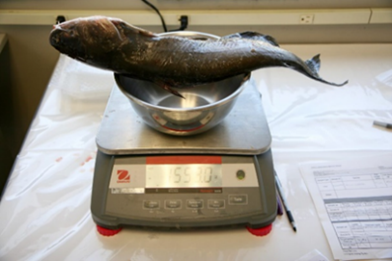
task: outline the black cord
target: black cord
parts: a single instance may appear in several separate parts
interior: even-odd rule
[[[156,11],[159,16],[161,20],[164,31],[165,32],[167,32],[167,29],[164,19],[158,9],[152,4],[146,0],[142,0],[142,2],[143,2],[152,8],[152,9]]]
[[[186,29],[188,25],[188,16],[182,15],[179,20],[181,23],[181,24],[180,28],[176,30],[171,30],[174,31],[182,31]]]
[[[58,15],[56,19],[56,24],[59,24],[65,22],[66,20],[65,16],[61,15]]]
[[[156,11],[156,12],[159,16],[161,20],[164,31],[164,32],[168,32],[164,19],[161,14],[159,10],[152,4],[146,0],[142,0],[142,2],[143,2],[149,6],[154,10]],[[188,16],[184,15],[182,15],[179,20],[181,22],[180,29],[170,30],[170,32],[175,31],[179,31],[184,30],[187,28],[188,24]]]

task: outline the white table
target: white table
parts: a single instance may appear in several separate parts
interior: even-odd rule
[[[281,68],[265,69],[254,72],[253,76],[262,95],[263,103],[273,137],[272,148],[275,167],[281,180],[297,223],[298,233],[293,232],[286,215],[280,216],[274,221],[272,232],[264,237],[254,237],[242,228],[221,230],[181,231],[161,231],[137,229],[125,229],[113,237],[103,237],[97,233],[90,211],[90,201],[96,149],[95,138],[110,91],[115,84],[111,73],[89,67],[63,56],[59,60],[41,104],[17,159],[0,206],[0,260],[215,260],[295,260],[316,249],[332,261],[333,257],[311,198],[299,171],[298,163],[347,159],[381,155],[392,152],[392,131],[372,126],[373,120],[392,122],[392,44],[349,44],[344,45],[288,45],[283,47],[306,59],[321,52],[321,76],[330,81],[341,82],[349,78],[347,86],[339,88],[318,83],[296,72]]]

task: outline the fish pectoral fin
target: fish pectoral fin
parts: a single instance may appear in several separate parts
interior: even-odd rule
[[[279,45],[273,37],[268,35],[262,34],[257,32],[249,31],[244,31],[246,32],[241,32],[224,36],[221,38],[226,39],[235,38],[250,39],[255,40],[262,41],[274,46],[279,47]]]
[[[157,83],[160,87],[176,96],[184,99],[186,98],[177,91],[173,89],[168,85],[164,83]]]

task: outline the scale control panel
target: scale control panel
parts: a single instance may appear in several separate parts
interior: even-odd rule
[[[100,199],[94,199],[96,194],[93,190],[93,206],[95,201],[101,200],[100,215],[94,215],[94,208],[92,206],[93,214],[98,222],[114,216],[117,220],[114,225],[110,224],[102,224],[110,227],[118,225],[139,225],[169,227],[192,227],[242,223],[252,223],[252,219],[259,220],[266,217],[274,219],[276,214],[276,200],[273,171],[272,172],[272,183],[266,172],[263,176],[256,156],[185,155],[159,155],[155,156],[128,156],[114,157],[99,181],[100,188],[107,193],[101,193]],[[271,189],[266,190],[264,186],[266,182],[272,187],[274,197],[272,203],[269,198]],[[96,177],[94,177],[94,190],[97,185]],[[275,213],[271,215],[271,208],[275,208]]]

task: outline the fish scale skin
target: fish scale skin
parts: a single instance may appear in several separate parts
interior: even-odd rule
[[[249,40],[244,40],[232,39],[221,41],[212,40],[204,41],[191,41],[182,39],[162,38],[149,47],[150,52],[145,52],[145,62],[156,77],[178,79],[180,85],[189,85],[199,83],[209,82],[252,71],[261,67],[272,66],[278,62],[273,61],[274,57],[268,57],[268,53],[277,57],[277,51],[266,52],[265,50],[272,47],[256,44]],[[128,70],[136,71],[136,67]],[[263,46],[264,50],[258,50]],[[267,55],[261,55],[264,51]],[[229,53],[227,50],[233,50]]]
[[[161,36],[130,25],[118,19],[103,17],[90,17],[71,20],[56,26],[50,36],[50,42],[59,51],[71,57],[96,67],[109,70],[138,79],[145,80],[157,83],[166,88],[170,86],[179,88],[217,81],[233,76],[250,72],[257,69],[269,67],[286,67],[297,71],[315,80],[329,84],[339,86],[345,84],[337,84],[325,81],[319,77],[317,70],[319,63],[318,59],[305,62],[294,54],[279,47],[275,42],[271,42],[271,37],[252,32],[239,33],[218,39],[198,40],[174,36]],[[308,64],[313,64],[311,69]]]

